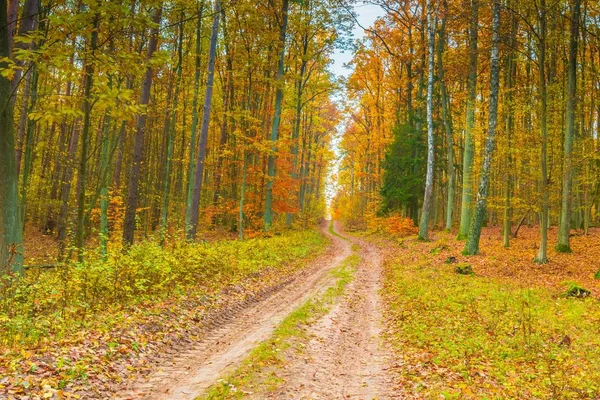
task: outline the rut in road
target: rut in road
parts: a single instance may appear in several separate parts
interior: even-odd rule
[[[247,309],[241,311],[227,322],[211,331],[202,341],[183,353],[175,355],[171,361],[142,380],[135,382],[131,387],[116,394],[116,398],[123,399],[172,400],[191,400],[202,394],[227,371],[236,367],[257,344],[269,338],[280,322],[292,311],[307,300],[333,284],[333,277],[328,273],[352,253],[350,243],[330,234],[327,230],[328,225],[322,225],[323,232],[331,237],[332,245],[328,252],[314,261],[307,274],[301,275],[285,287]]]
[[[376,247],[365,242],[353,239],[360,247],[361,260],[352,283],[346,289],[346,294],[329,312],[307,330],[311,341],[302,351],[287,359],[283,371],[278,371],[278,375],[285,382],[277,392],[270,394],[267,398],[274,399],[384,399],[400,398],[392,392],[392,382],[387,370],[388,362],[380,334],[382,329],[382,306],[379,292],[381,284],[382,255]],[[265,398],[257,395],[256,399]]]

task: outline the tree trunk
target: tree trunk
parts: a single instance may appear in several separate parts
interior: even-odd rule
[[[473,135],[473,131],[475,123],[475,112],[477,81],[478,45],[478,16],[479,0],[472,0],[471,9],[471,18],[469,32],[469,62],[467,82],[467,95],[466,114],[465,137],[463,160],[462,196],[460,221],[458,239],[462,240],[466,239],[470,227],[472,215],[472,210],[471,206],[473,194],[474,179],[473,174],[473,167],[475,152],[475,145]]]
[[[177,50],[178,58],[176,69],[176,77],[174,98],[170,117],[171,121],[168,132],[167,145],[167,150],[165,166],[165,175],[163,185],[163,201],[161,215],[160,244],[164,245],[166,231],[167,229],[169,200],[173,150],[175,138],[175,133],[177,110],[182,74],[183,44],[184,28],[184,24],[182,21],[179,26],[179,34]],[[181,17],[183,22],[183,14]]]
[[[493,8],[492,31],[492,42],[490,66],[490,87],[488,121],[488,130],[480,179],[476,204],[473,218],[465,246],[464,253],[467,255],[473,255],[478,253],[479,249],[479,242],[483,225],[485,220],[486,208],[486,203],[488,195],[490,174],[495,144],[495,140],[497,125],[498,94],[499,90],[499,54],[500,32],[500,13],[501,7],[500,0],[494,0]]]
[[[581,0],[575,0],[572,6],[571,25],[571,32],[569,53],[566,121],[566,127],[564,139],[564,151],[563,168],[562,187],[561,208],[558,237],[557,251],[562,252],[571,252],[570,243],[571,207],[570,207],[572,183],[572,153],[575,130],[576,92],[577,56],[577,50],[578,44]]]
[[[200,88],[201,66],[201,36],[203,13],[204,1],[199,5],[196,29],[195,54],[195,65],[194,88],[194,92],[192,104],[192,115],[191,134],[188,165],[188,178],[186,202],[185,227],[186,237],[187,232],[191,230],[192,208],[194,188],[194,178],[195,156],[195,152],[197,144],[198,106],[198,101]]]
[[[427,164],[426,181],[424,199],[419,228],[419,240],[428,240],[429,219],[433,200],[434,170],[435,145],[434,140],[433,111],[433,87],[435,39],[435,29],[434,11],[432,6],[430,0],[426,0],[427,13],[428,35],[428,46],[429,50],[428,71],[427,98],[427,129],[428,147]]]
[[[448,179],[445,229],[450,232],[452,228],[453,211],[455,196],[455,177],[454,154],[454,144],[452,120],[449,97],[447,91],[447,87],[444,78],[443,53],[446,46],[445,31],[448,8],[447,0],[443,0],[443,16],[438,34],[439,34],[439,42],[437,48],[438,75],[441,95],[442,115],[443,123],[446,134],[447,158],[447,173]]]
[[[540,160],[541,182],[540,188],[541,192],[540,217],[540,247],[534,261],[539,264],[543,264],[547,263],[547,244],[549,207],[547,155],[548,136],[547,129],[547,93],[546,66],[546,5],[545,0],[540,0],[539,21],[540,28],[539,36],[539,47],[538,62],[539,74],[540,96],[540,127],[541,139]]]
[[[5,105],[0,110],[0,186],[3,190],[0,190],[0,267],[3,274],[5,270],[10,270],[19,275],[23,273],[22,264],[23,260],[22,237],[19,212],[18,183],[15,154],[15,143],[13,121],[13,103],[9,101],[12,90],[11,82],[7,77],[0,75],[0,97]],[[7,19],[7,0],[0,0],[0,21],[4,21],[0,25],[0,56],[6,59],[10,56],[9,41],[9,27],[6,23]],[[7,65],[6,61],[0,61],[0,68],[5,69]]]
[[[75,240],[75,245],[78,250],[78,256],[79,262],[83,262],[84,255],[85,223],[85,197],[87,174],[86,168],[87,164],[89,142],[90,140],[89,135],[92,105],[91,90],[93,86],[94,70],[94,57],[97,45],[100,15],[98,12],[94,17],[90,43],[90,51],[87,55],[84,77],[85,81],[84,94],[84,118],[81,141],[82,145],[81,149],[78,178],[78,195],[77,222]]]
[[[131,246],[134,242],[136,211],[139,198],[138,189],[139,185],[141,165],[144,159],[144,145],[147,116],[145,112],[138,115],[134,140],[132,159],[132,163],[129,176],[128,188],[128,192],[123,230],[123,244],[125,248]],[[147,64],[140,99],[140,105],[147,106],[149,102],[153,75],[153,69],[150,62],[158,46],[158,38],[160,22],[162,17],[162,4],[159,4],[153,16],[153,21],[156,25],[152,29],[148,46],[146,60]]]
[[[273,216],[272,207],[273,195],[272,195],[275,176],[275,162],[280,121],[282,109],[284,84],[283,80],[285,56],[285,47],[288,18],[289,0],[283,0],[282,11],[282,22],[280,28],[280,44],[281,50],[276,79],[277,84],[274,115],[272,123],[271,136],[271,150],[268,157],[267,176],[264,217],[264,229],[268,230],[271,228]]]
[[[514,98],[513,94],[516,75],[516,66],[515,49],[517,45],[516,37],[518,28],[518,20],[516,15],[512,15],[511,18],[510,49],[507,54],[505,81],[506,88],[505,103],[506,115],[505,122],[506,136],[505,177],[505,183],[504,187],[505,193],[505,200],[503,216],[503,246],[507,249],[510,245],[510,237],[512,226],[512,216],[513,212],[512,207],[513,179],[513,159],[512,154],[514,145],[512,141],[514,132]]]
[[[200,198],[203,181],[204,168],[206,153],[206,149],[208,138],[208,131],[210,120],[210,115],[212,100],[217,41],[219,28],[219,23],[221,16],[221,4],[220,0],[216,0],[214,10],[210,46],[206,89],[204,103],[202,125],[201,127],[199,148],[195,167],[194,188],[190,214],[190,225],[186,235],[187,240],[194,240],[196,236],[199,214]]]
[[[212,220],[214,225],[217,221],[217,216],[216,211],[220,201],[221,193],[221,186],[223,171],[224,153],[227,142],[228,134],[228,112],[234,100],[233,62],[233,55],[230,49],[227,36],[225,36],[224,41],[225,41],[226,73],[223,95],[223,120],[221,126],[217,160],[217,164],[215,170],[215,175],[214,179],[215,183],[215,190],[213,196],[213,203],[214,212]],[[225,13],[223,13],[223,19],[225,23]],[[226,29],[224,23],[224,31]]]

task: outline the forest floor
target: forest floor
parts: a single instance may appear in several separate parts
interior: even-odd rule
[[[422,242],[413,237],[397,239],[389,236],[340,233],[340,224],[320,227],[330,244],[325,251],[299,261],[301,266],[273,270],[278,277],[262,283],[260,273],[244,284],[222,291],[225,301],[205,321],[182,326],[165,324],[167,343],[159,341],[137,355],[124,353],[121,361],[110,347],[102,357],[102,337],[80,342],[85,347],[91,343],[90,360],[96,360],[103,373],[88,368],[84,379],[59,390],[52,381],[55,374],[71,373],[75,364],[61,365],[66,356],[87,360],[79,354],[87,350],[78,345],[57,355],[37,354],[35,349],[28,350],[20,360],[21,371],[21,391],[11,379],[0,377],[0,400],[5,387],[8,399],[34,399],[41,392],[48,398],[193,399],[447,399],[512,398],[516,399],[565,398],[579,399],[600,397],[600,307],[600,280],[595,279],[600,251],[600,229],[572,237],[573,254],[556,254],[551,241],[547,266],[532,263],[536,250],[537,228],[523,227],[509,249],[502,248],[500,228],[490,227],[483,230],[480,256],[461,256],[463,242],[456,241],[452,233],[432,232],[432,241]],[[568,287],[582,287],[590,291],[589,296],[566,297]],[[188,311],[170,307],[175,319],[185,319]],[[457,267],[469,264],[474,274],[457,274]],[[31,391],[37,385],[46,391]]]

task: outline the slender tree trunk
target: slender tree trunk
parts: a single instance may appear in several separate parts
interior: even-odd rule
[[[138,189],[139,185],[141,165],[144,159],[144,146],[147,116],[145,112],[138,115],[134,140],[132,159],[132,163],[129,176],[128,188],[128,192],[123,230],[123,244],[125,248],[131,246],[134,242],[136,211],[139,198]],[[147,106],[149,102],[153,75],[153,69],[150,62],[158,46],[158,38],[160,22],[162,17],[162,4],[160,4],[154,13],[153,20],[155,24],[151,31],[146,58],[147,63],[140,99],[140,105]]]
[[[454,143],[451,111],[449,97],[447,91],[447,87],[444,78],[443,53],[446,46],[445,31],[448,9],[447,0],[443,0],[444,15],[439,31],[439,42],[437,48],[438,75],[440,84],[441,99],[443,124],[446,132],[447,160],[447,174],[448,178],[447,191],[446,219],[445,226],[447,231],[451,231],[452,227],[454,201],[455,197],[455,182],[454,149]]]
[[[28,118],[29,113],[33,110],[36,104],[38,87],[39,74],[37,65],[34,65],[30,74],[30,78],[27,83],[30,87],[29,91],[30,93],[30,98],[28,101],[28,107],[23,111],[25,115],[26,123],[24,162],[21,184],[21,219],[22,229],[24,229],[26,216],[27,197],[27,193],[29,186],[30,177],[33,161],[34,137],[37,121]],[[19,171],[20,160],[17,159],[17,171]],[[17,157],[18,159],[21,153],[17,153]]]
[[[308,61],[307,57],[309,40],[307,34],[304,34],[302,38],[302,48],[303,50],[300,71],[297,82],[296,105],[296,111],[292,135],[292,177],[295,182],[298,178],[298,158],[299,147],[298,143],[300,130],[302,109],[302,101],[304,86],[304,74],[305,76]],[[288,228],[291,227],[293,217],[292,213],[287,213],[286,218],[286,224]]]
[[[539,36],[539,50],[538,59],[540,94],[540,129],[541,137],[540,160],[541,182],[540,188],[541,192],[540,217],[540,247],[534,261],[539,264],[543,264],[547,263],[547,246],[549,205],[547,159],[548,134],[547,131],[547,90],[546,67],[546,4],[545,0],[540,0],[539,21],[540,28]]]
[[[427,168],[424,200],[419,229],[419,240],[428,240],[428,235],[429,221],[433,198],[435,151],[434,137],[433,114],[433,93],[435,46],[435,20],[433,8],[431,4],[431,0],[426,0],[427,13],[428,35],[428,46],[429,50],[428,71],[427,100],[427,117],[428,145]]]
[[[22,264],[23,260],[22,237],[18,192],[18,178],[15,155],[15,143],[13,121],[13,104],[10,100],[12,89],[11,81],[7,77],[0,75],[0,134],[0,189],[0,238],[0,273],[10,270],[19,275],[23,273]],[[10,40],[9,27],[6,23],[7,19],[7,0],[0,0],[0,22],[0,56],[6,60],[10,54]],[[7,65],[6,61],[0,61],[0,68],[5,69]]]
[[[217,43],[219,27],[219,23],[221,16],[221,4],[220,0],[216,0],[215,3],[213,18],[207,76],[207,80],[200,137],[199,149],[195,166],[194,189],[190,214],[190,225],[186,235],[187,240],[194,240],[196,236],[199,214],[200,198],[202,186],[206,153],[206,148],[208,140],[208,133],[214,81],[214,75]]]
[[[572,7],[571,24],[571,32],[569,53],[568,76],[567,102],[566,117],[566,127],[564,139],[564,151],[563,168],[562,187],[561,208],[558,237],[557,251],[562,252],[571,252],[570,244],[571,210],[570,204],[571,200],[572,180],[572,154],[575,129],[576,93],[577,63],[577,52],[579,35],[579,31],[581,0],[574,0]]]
[[[512,15],[510,43],[511,48],[508,52],[506,65],[506,87],[505,104],[506,114],[505,125],[507,141],[506,149],[505,164],[506,169],[505,174],[505,201],[503,213],[503,246],[507,249],[510,245],[510,237],[512,226],[512,216],[513,212],[512,207],[513,179],[513,153],[514,115],[514,98],[513,94],[516,75],[516,66],[515,49],[517,45],[516,37],[518,28],[518,20],[516,15]]]
[[[216,212],[221,196],[221,186],[223,171],[224,153],[227,142],[228,134],[228,116],[227,114],[233,102],[234,91],[233,70],[233,55],[230,49],[227,36],[224,39],[225,43],[226,65],[227,65],[223,97],[223,118],[220,135],[218,153],[214,179],[215,183],[215,190],[213,196],[214,215],[212,221],[214,225],[217,221],[216,219],[217,215]],[[225,13],[223,13],[223,19],[225,22]],[[226,29],[224,23],[224,31]]]
[[[267,176],[264,217],[264,226],[265,230],[270,230],[273,218],[272,206],[273,198],[273,190],[275,175],[275,162],[281,115],[282,110],[284,85],[283,78],[284,71],[286,35],[288,20],[289,0],[283,0],[282,11],[282,22],[280,28],[280,42],[281,50],[276,79],[277,84],[274,115],[272,123],[271,136],[271,150],[268,157]]]
[[[471,18],[469,32],[469,61],[467,83],[467,96],[466,113],[465,138],[463,158],[463,171],[461,212],[458,239],[462,240],[466,239],[470,227],[472,215],[472,204],[474,180],[473,171],[473,167],[475,152],[475,145],[473,135],[473,131],[475,123],[475,107],[476,101],[477,79],[478,49],[478,18],[479,0],[472,0],[471,7]]]
[[[191,223],[192,217],[192,210],[193,196],[195,184],[194,183],[195,153],[197,142],[198,110],[199,93],[200,89],[201,68],[201,55],[202,51],[201,40],[201,36],[203,13],[204,2],[201,2],[198,11],[198,15],[196,27],[195,58],[194,94],[192,104],[192,115],[191,134],[188,165],[188,178],[186,202],[185,227],[186,237],[188,232],[192,229]]]
[[[110,200],[109,198],[108,181],[107,174],[109,167],[109,156],[111,143],[110,134],[112,123],[111,114],[111,110],[109,107],[105,113],[101,155],[100,200],[100,249],[101,259],[105,261],[107,259],[108,251],[109,229],[108,213]],[[109,88],[112,88],[112,80],[109,76]]]
[[[494,0],[493,8],[492,31],[492,43],[490,65],[490,86],[488,120],[488,130],[480,179],[476,204],[473,219],[465,246],[464,253],[468,255],[473,255],[478,253],[479,249],[479,243],[481,232],[485,219],[491,167],[495,145],[495,140],[497,125],[498,93],[499,91],[499,68],[500,18],[500,13],[501,7],[500,0]]]
[[[171,122],[169,128],[167,142],[167,150],[165,166],[165,178],[163,184],[163,201],[161,215],[160,244],[164,245],[166,231],[167,229],[171,173],[171,168],[174,144],[178,101],[182,76],[183,44],[184,28],[184,24],[182,21],[179,26],[179,34],[177,50],[178,58],[176,70],[176,75],[175,90],[171,114],[170,118]],[[181,15],[182,20],[183,22],[183,15]]]
[[[90,51],[87,57],[84,76],[85,76],[84,99],[84,117],[81,141],[82,145],[81,149],[78,178],[78,195],[77,222],[75,240],[75,245],[78,250],[78,256],[79,262],[83,262],[84,255],[85,223],[85,197],[87,174],[86,168],[87,164],[89,142],[90,140],[89,135],[92,103],[91,94],[91,90],[93,86],[94,73],[95,69],[93,60],[97,46],[100,15],[98,12],[94,17],[90,43]]]

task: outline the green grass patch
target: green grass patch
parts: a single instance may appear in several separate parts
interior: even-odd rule
[[[0,347],[17,348],[23,349],[51,343],[73,333],[92,328],[105,332],[115,327],[123,327],[123,318],[130,318],[132,310],[145,309],[162,301],[174,302],[191,297],[214,297],[225,287],[238,284],[266,271],[290,270],[290,265],[312,257],[322,251],[328,241],[319,231],[293,231],[280,236],[252,239],[244,241],[226,240],[209,243],[196,243],[176,242],[164,248],[153,242],[143,242],[132,247],[126,255],[117,250],[110,254],[107,261],[103,262],[96,254],[89,253],[84,264],[64,264],[54,269],[42,270],[36,269],[28,271],[24,279],[14,279],[7,275],[0,277]]]
[[[334,220],[330,220],[330,222],[328,230],[330,234],[337,237],[342,239],[346,241],[350,240],[344,236],[341,235],[334,230]]]
[[[415,261],[411,256],[416,250],[409,247],[397,259],[386,266],[385,298],[389,324],[387,336],[395,348],[399,367],[394,369],[401,387],[418,398],[495,399],[583,399],[600,398],[600,308],[597,300],[567,298],[545,289],[525,289],[521,283],[502,283],[493,279],[475,276],[466,279],[455,273],[455,266],[435,263],[428,254]]]
[[[277,389],[283,382],[276,373],[276,368],[285,364],[285,354],[293,345],[296,351],[301,351],[304,341],[308,340],[306,328],[328,312],[333,303],[343,294],[345,288],[353,279],[354,271],[360,260],[358,254],[353,254],[344,260],[342,264],[330,272],[336,281],[336,283],[319,296],[306,302],[287,316],[275,330],[271,338],[257,346],[233,373],[213,386],[206,395],[200,398],[207,400],[220,399],[235,399],[244,397],[249,391],[256,392],[271,392]]]

